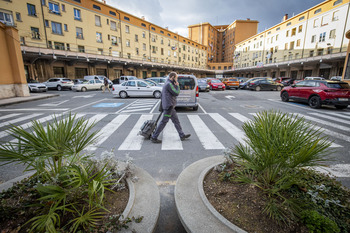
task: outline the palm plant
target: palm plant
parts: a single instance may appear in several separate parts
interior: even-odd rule
[[[242,127],[246,135],[245,144],[241,143],[236,146],[229,155],[230,158],[240,165],[241,169],[237,170],[235,176],[236,181],[252,184],[259,188],[267,195],[268,199],[267,204],[264,211],[274,219],[286,220],[288,215],[297,214],[297,206],[299,205],[283,195],[283,191],[298,183],[302,175],[301,168],[325,165],[323,164],[331,159],[328,155],[331,153],[330,147],[331,143],[326,137],[322,136],[322,132],[301,118],[279,112],[269,111],[263,111],[255,116],[253,121],[246,122]]]

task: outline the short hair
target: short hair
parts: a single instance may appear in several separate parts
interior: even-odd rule
[[[169,78],[172,78],[177,76],[177,73],[176,72],[172,72],[169,74]]]

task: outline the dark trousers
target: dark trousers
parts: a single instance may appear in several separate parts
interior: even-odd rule
[[[161,121],[158,125],[155,131],[152,136],[152,138],[157,139],[160,133],[162,132],[169,120],[170,119],[171,119],[180,137],[182,137],[185,135],[180,124],[176,111],[172,106],[171,108],[163,111],[163,117]]]

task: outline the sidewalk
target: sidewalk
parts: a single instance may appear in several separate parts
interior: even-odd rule
[[[30,96],[26,97],[14,97],[12,98],[0,99],[0,107],[3,106],[9,105],[26,102],[36,100],[44,99],[53,97],[58,96],[60,95],[58,94],[53,94],[35,93],[30,93]]]

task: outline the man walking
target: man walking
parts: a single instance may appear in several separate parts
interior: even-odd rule
[[[179,135],[181,140],[182,141],[191,136],[191,134],[184,134],[178,118],[177,114],[175,110],[177,96],[179,95],[180,91],[179,83],[177,79],[178,77],[176,72],[171,72],[168,79],[164,85],[162,90],[162,94],[161,101],[163,112],[163,117],[161,121],[155,131],[151,137],[151,141],[154,143],[161,143],[162,141],[158,139],[159,134],[160,134],[170,119],[172,120]]]
[[[104,93],[106,89],[107,88],[109,92],[111,92],[109,86],[108,80],[105,76],[104,81],[104,85],[102,93],[103,92]]]

